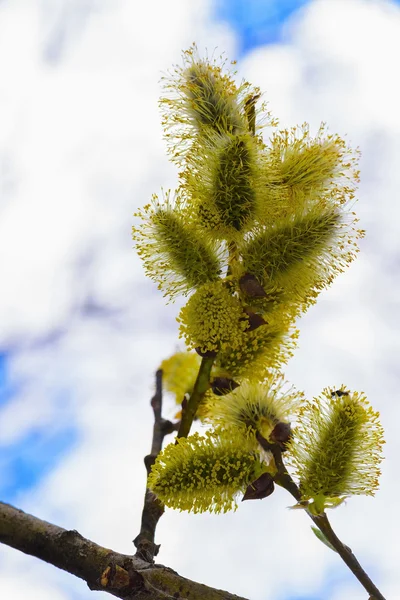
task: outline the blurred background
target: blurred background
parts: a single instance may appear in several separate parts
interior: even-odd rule
[[[132,541],[139,529],[145,482],[144,456],[151,448],[152,413],[149,402],[154,388],[154,374],[161,361],[179,348],[176,318],[181,303],[166,305],[156,286],[146,279],[131,242],[132,214],[157,191],[177,186],[177,170],[167,161],[157,102],[161,91],[159,80],[195,40],[201,52],[226,53],[228,60],[237,60],[238,75],[261,87],[270,109],[284,127],[309,122],[315,134],[321,121],[362,151],[361,178],[356,209],[367,234],[356,262],[300,321],[299,349],[286,368],[286,377],[310,398],[329,385],[364,391],[382,419],[387,438],[381,488],[374,499],[355,497],[329,515],[336,531],[351,548],[387,598],[400,599],[398,556],[399,435],[400,287],[400,92],[398,63],[400,54],[400,3],[387,0],[161,0],[1,0],[0,15],[0,499],[121,552],[134,553]],[[156,540],[161,546],[158,561],[193,579],[256,600],[362,600],[367,595],[338,557],[315,538],[305,514],[287,509],[294,501],[280,488],[272,496],[260,502],[246,502],[234,513],[221,516],[179,514],[168,509],[159,524]],[[103,598],[78,579],[2,545],[0,549],[0,597],[9,600],[81,600]],[[177,412],[172,400],[165,399],[165,417]]]

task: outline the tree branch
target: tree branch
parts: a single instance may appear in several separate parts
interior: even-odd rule
[[[381,593],[364,570],[351,549],[342,542],[334,532],[326,514],[314,515],[308,513],[310,517],[326,538],[335,549],[345,563],[355,576],[369,593],[372,600],[385,600],[384,596]]]
[[[210,357],[203,357],[202,360],[194,387],[194,388],[189,400],[182,410],[182,417],[177,437],[187,437],[190,431],[190,429],[200,403],[209,387],[211,370],[215,360],[215,356]]]
[[[162,565],[150,564],[137,557],[121,554],[100,546],[82,536],[75,530],[66,530],[28,514],[7,504],[0,503],[0,542],[27,554],[38,558],[68,572],[85,581],[90,589],[104,591],[124,600],[246,600],[227,592],[214,589],[179,576],[176,572]]]
[[[168,434],[178,429],[177,437],[186,437],[189,433],[193,421],[200,403],[209,387],[210,375],[215,357],[204,357],[200,365],[193,391],[189,400],[182,410],[182,418],[180,424],[175,424],[162,418],[162,372],[160,368],[156,373],[156,391],[151,401],[154,414],[154,421],[151,454],[145,457],[145,463],[148,475],[157,456],[162,449],[164,437]],[[136,556],[145,561],[151,563],[159,551],[160,545],[155,544],[155,531],[159,520],[164,512],[164,504],[146,487],[140,533],[133,541],[137,549]]]
[[[159,520],[164,512],[164,504],[146,487],[144,503],[142,512],[141,527],[140,532],[133,542],[137,548],[136,557],[151,563],[158,553],[160,545],[155,544],[155,531]],[[162,449],[164,437],[177,429],[177,425],[169,421],[162,418],[162,369],[156,371],[156,390],[155,394],[151,400],[151,404],[154,414],[154,421],[151,453],[145,457],[144,461],[148,475],[157,456]]]

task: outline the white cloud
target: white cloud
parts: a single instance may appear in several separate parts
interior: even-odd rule
[[[143,457],[149,450],[152,415],[149,405],[155,367],[177,344],[176,305],[165,306],[162,298],[145,279],[129,238],[133,211],[162,186],[174,186],[176,172],[165,159],[157,106],[159,73],[178,60],[180,51],[196,39],[200,48],[217,46],[233,58],[234,41],[227,30],[210,24],[208,3],[180,1],[132,3],[127,0],[86,2],[87,12],[78,15],[80,3],[59,2],[57,10],[44,3],[22,0],[0,4],[0,164],[8,165],[9,181],[0,217],[0,278],[3,284],[0,299],[0,343],[14,346],[10,373],[22,386],[14,401],[0,413],[0,441],[11,443],[35,426],[59,419],[77,424],[79,442],[36,490],[17,499],[21,507],[123,552],[132,553],[131,541],[138,531],[144,486]],[[240,67],[246,77],[266,90],[271,109],[287,125],[309,120],[315,129],[322,119],[363,149],[363,178],[357,210],[368,233],[360,259],[301,321],[300,349],[287,371],[294,385],[316,395],[323,386],[343,383],[365,391],[382,414],[388,440],[381,491],[375,499],[355,499],[331,514],[333,523],[362,561],[372,566],[389,590],[400,589],[394,550],[399,533],[393,498],[397,497],[398,419],[398,302],[400,291],[394,273],[398,249],[399,125],[396,77],[400,24],[399,9],[385,2],[321,0],[311,3],[293,19],[283,44],[256,50]],[[292,500],[279,489],[270,499],[242,504],[237,513],[220,517],[183,515],[168,511],[160,523],[156,540],[162,543],[160,560],[186,576],[254,599],[283,597],[284,593],[316,594],[326,575],[334,571],[349,586],[345,567],[311,535],[306,515],[285,510]],[[0,589],[2,596],[18,600],[28,593],[18,574],[21,566],[38,575],[29,586],[40,598],[79,598],[96,596],[51,568],[1,548]],[[356,598],[357,584],[337,593],[337,598]]]

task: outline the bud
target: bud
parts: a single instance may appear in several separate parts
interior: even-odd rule
[[[241,502],[248,500],[257,499],[262,499],[272,494],[274,490],[274,483],[272,475],[269,473],[263,473],[257,480],[253,482],[248,486],[244,495]]]
[[[292,432],[290,423],[279,422],[274,428],[270,435],[271,442],[279,444],[282,451],[286,450],[288,441],[289,442]]]
[[[228,394],[239,386],[234,380],[226,377],[215,377],[211,382],[211,388],[214,394],[218,396],[222,396]]]
[[[253,331],[259,327],[267,324],[267,321],[263,318],[261,314],[257,313],[254,312],[247,308],[245,308],[244,311],[247,316],[248,323],[246,331]]]
[[[252,273],[246,273],[240,277],[239,282],[239,286],[241,291],[247,296],[251,298],[263,298],[267,295],[264,289],[258,280]]]

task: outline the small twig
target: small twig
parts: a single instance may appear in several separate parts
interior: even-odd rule
[[[249,95],[245,102],[244,108],[245,112],[248,122],[248,127],[250,132],[254,137],[256,129],[256,113],[255,106],[258,99],[259,99],[262,94],[258,93],[254,95]]]
[[[192,394],[189,400],[182,410],[182,418],[180,423],[173,423],[162,418],[162,370],[156,371],[156,392],[151,401],[154,414],[154,421],[151,453],[144,458],[148,474],[157,456],[161,451],[164,438],[169,433],[178,430],[177,437],[186,437],[189,433],[191,426],[199,405],[205,393],[209,387],[210,375],[215,358],[206,357],[202,360]],[[155,544],[155,533],[158,522],[164,512],[164,504],[147,488],[146,490],[142,515],[140,534],[133,540],[137,549],[136,556],[148,562],[153,562],[159,551],[160,545]]]
[[[155,536],[155,532],[158,522],[164,511],[164,505],[150,490],[146,488],[144,503],[142,514],[140,533],[133,541],[137,549],[135,556],[151,563],[158,552],[160,546],[154,543]],[[151,453],[144,458],[146,468],[148,475],[157,456],[161,450],[164,438],[167,434],[171,433],[177,429],[177,425],[169,421],[162,418],[162,371],[161,369],[156,372],[156,391],[151,400],[151,404],[154,414],[154,421]]]
[[[355,576],[363,586],[373,600],[385,600],[384,597],[366,573],[349,547],[342,543],[333,530],[326,514],[314,515],[306,510],[308,515],[320,530]],[[277,484],[284,488],[299,502],[301,499],[301,494],[299,489],[287,470],[282,458],[282,451],[278,444],[271,444],[259,434],[257,434],[257,439],[263,449],[272,452],[278,472],[274,479]]]
[[[210,386],[210,378],[211,370],[215,360],[215,357],[203,357],[192,393],[187,403],[183,408],[181,422],[178,431],[177,438],[183,437],[187,437],[190,431],[191,426],[199,406],[206,392]]]
[[[278,444],[271,444],[257,432],[257,440],[263,449],[271,452],[274,458],[276,467],[278,471],[273,480],[279,485],[287,490],[297,501],[301,501],[301,494],[298,487],[289,474],[283,462],[281,449]]]
[[[308,513],[310,517],[326,538],[335,549],[345,563],[370,595],[373,600],[385,600],[385,598],[374,584],[357,559],[350,548],[343,543],[334,532],[326,514],[324,513],[317,516]]]

